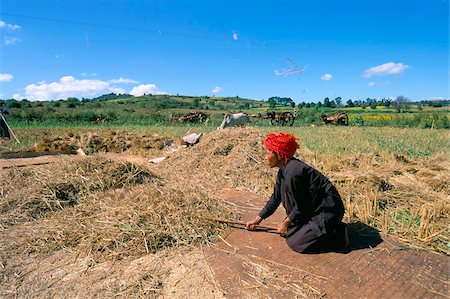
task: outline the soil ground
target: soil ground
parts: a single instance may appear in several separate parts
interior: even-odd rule
[[[300,254],[291,250],[280,235],[264,232],[252,232],[234,228],[222,241],[217,243],[206,252],[207,260],[215,271],[217,279],[229,298],[292,298],[296,296],[303,297],[350,298],[449,298],[449,257],[425,251],[410,249],[386,236],[381,237],[375,230],[360,223],[349,224],[350,246],[346,253],[331,252],[316,254]],[[240,207],[243,222],[251,220],[262,207],[259,196],[251,193],[234,190],[221,191],[222,198]],[[262,225],[275,226],[285,218],[284,209],[280,208]]]

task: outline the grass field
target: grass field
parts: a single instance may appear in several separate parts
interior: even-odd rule
[[[441,152],[449,155],[449,131],[444,129],[435,130],[411,128],[369,127],[330,127],[326,126],[312,127],[308,126],[302,127],[281,127],[265,126],[261,128],[262,132],[284,131],[289,132],[300,138],[300,143],[309,150],[341,156],[362,153],[399,154],[414,159],[421,157],[429,157]],[[88,125],[68,128],[61,126],[46,127],[42,126],[22,127],[13,129],[21,143],[16,143],[13,139],[0,142],[0,150],[7,151],[28,149],[45,136],[63,136],[70,133],[105,132],[113,130],[123,130],[176,137],[182,137],[189,128],[193,128],[198,132],[208,133],[217,129],[213,124],[192,126],[186,124],[166,125],[143,126],[137,125],[125,126]]]

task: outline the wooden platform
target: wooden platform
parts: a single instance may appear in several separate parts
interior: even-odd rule
[[[207,259],[216,278],[228,298],[282,298],[309,297],[344,298],[450,298],[449,287],[450,258],[426,251],[412,250],[389,238],[381,238],[377,231],[360,223],[350,225],[350,247],[347,253],[332,252],[310,255],[300,254],[291,250],[280,235],[263,232],[252,232],[240,229],[230,229],[228,236],[220,236],[224,239],[205,251]],[[265,203],[264,199],[254,194],[232,190],[221,192],[221,197],[239,207],[243,221],[253,219]],[[281,205],[276,213],[261,224],[275,226],[286,216]]]

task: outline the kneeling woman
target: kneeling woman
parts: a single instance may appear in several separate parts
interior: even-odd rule
[[[333,250],[344,250],[348,245],[348,234],[346,225],[342,221],[344,210],[344,205],[337,190],[327,178],[317,170],[292,156],[299,146],[294,136],[280,132],[266,135],[264,142],[266,153],[265,160],[271,168],[275,167],[279,168],[273,193],[263,209],[255,219],[246,223],[246,228],[251,231],[264,219],[272,215],[281,203],[285,209],[287,216],[278,228],[278,232],[286,237],[287,245],[295,251],[303,253],[312,253]]]

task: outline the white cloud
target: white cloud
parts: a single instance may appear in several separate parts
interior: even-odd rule
[[[0,82],[7,82],[12,80],[14,76],[10,74],[6,74],[7,73],[3,74],[0,74]]]
[[[222,89],[224,88],[217,86],[212,89],[212,93],[218,93],[224,90]]]
[[[15,94],[11,97],[16,100],[21,100],[23,97],[18,94]]]
[[[141,85],[134,87],[130,92],[131,95],[136,96],[141,96],[145,94],[167,94],[167,92],[163,92],[159,90],[157,86],[154,84],[141,84]]]
[[[118,87],[110,87],[108,90],[113,93],[118,94],[125,94],[126,92],[126,90],[122,88]]]
[[[89,76],[96,77],[97,75],[98,74],[94,73],[89,74],[84,72],[85,73],[81,73],[82,76]]]
[[[328,81],[332,79],[333,77],[332,75],[327,73],[328,74],[324,74],[321,78],[321,80],[323,80]]]
[[[375,85],[377,83],[373,82],[368,82],[368,86],[371,87]]]
[[[108,80],[108,82],[116,84],[123,83],[130,83],[137,84],[140,82],[131,79],[125,78],[120,77],[119,79],[114,79]]]
[[[232,37],[234,41],[235,39],[235,41],[239,39],[238,34],[239,33],[233,32]]]
[[[0,28],[5,28],[11,30],[19,30],[21,27],[22,26],[5,23],[4,21],[0,20]]]
[[[13,30],[17,30],[21,29],[21,26],[17,25],[11,25],[9,24],[7,25],[9,29]]]
[[[21,39],[13,37],[4,37],[4,44],[5,46],[9,46],[14,45],[21,41]]]
[[[373,76],[380,76],[396,74],[402,74],[405,70],[409,68],[409,66],[405,64],[401,63],[400,63],[389,62],[384,64],[372,67],[368,69],[364,70],[364,74],[363,77],[368,78],[372,77]]]
[[[80,80],[76,79],[72,76],[65,76],[60,78],[59,82],[46,83],[45,81],[40,82],[37,84],[29,84],[25,89],[26,98],[33,100],[47,100],[71,97],[81,97],[85,96],[87,97],[94,96],[105,93],[120,93],[122,94],[126,92],[124,89],[112,86],[108,82],[100,80],[86,80],[88,79]]]

